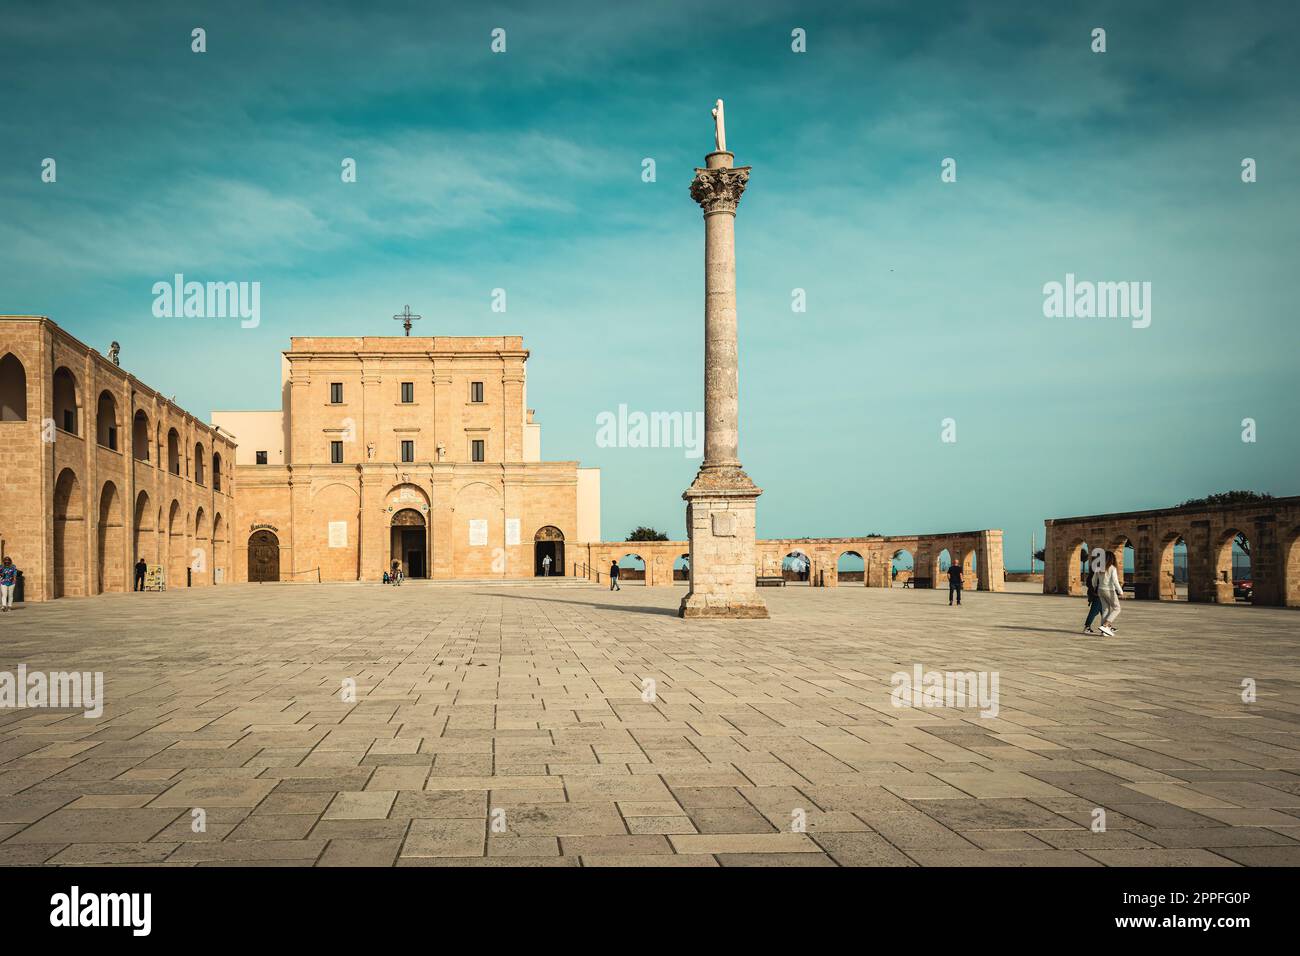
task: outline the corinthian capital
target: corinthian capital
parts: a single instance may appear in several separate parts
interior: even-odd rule
[[[718,211],[728,211],[734,213],[747,183],[750,166],[736,168],[722,167],[709,169],[695,168],[696,175],[690,187],[691,196],[702,208],[706,214]]]

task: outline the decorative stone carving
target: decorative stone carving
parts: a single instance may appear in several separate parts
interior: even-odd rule
[[[691,196],[702,208],[706,214],[719,211],[735,212],[748,180],[750,167],[719,167],[710,169],[696,168],[696,175],[690,187]]]

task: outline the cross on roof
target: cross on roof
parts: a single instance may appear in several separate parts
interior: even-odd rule
[[[405,335],[409,337],[413,320],[420,320],[422,316],[412,313],[408,304],[404,308],[404,312],[393,316],[393,320],[402,320]]]

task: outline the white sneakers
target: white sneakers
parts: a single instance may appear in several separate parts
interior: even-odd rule
[[[1107,636],[1113,637],[1117,634],[1113,629],[1108,626],[1103,624],[1100,628],[1101,633]]]

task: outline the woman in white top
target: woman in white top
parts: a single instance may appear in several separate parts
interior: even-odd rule
[[[1120,604],[1123,588],[1113,551],[1106,551],[1105,556],[1105,566],[1104,570],[1094,572],[1093,581],[1103,607],[1103,619],[1099,630],[1108,636],[1115,636],[1113,624],[1121,609]]]

